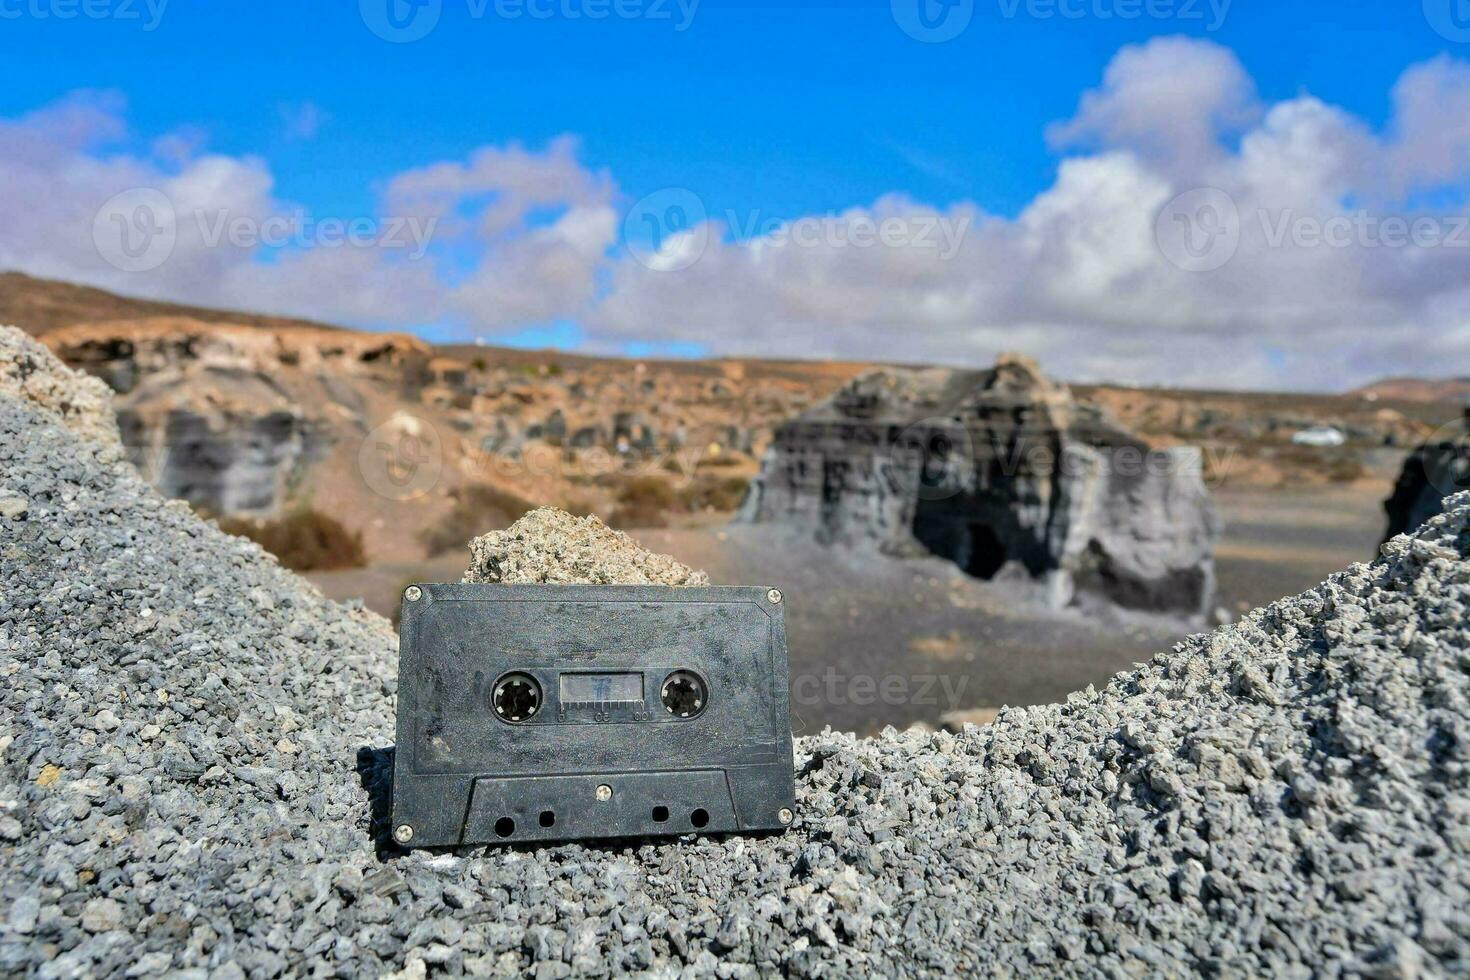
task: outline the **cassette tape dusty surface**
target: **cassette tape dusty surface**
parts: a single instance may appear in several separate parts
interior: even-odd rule
[[[408,847],[566,840],[782,829],[791,822],[795,805],[788,666],[781,593],[769,588],[714,587],[421,584],[406,588],[401,608],[397,735],[391,808],[394,839]]]

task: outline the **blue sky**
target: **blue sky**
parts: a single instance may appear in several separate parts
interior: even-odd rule
[[[1120,47],[1156,35],[1189,34],[1214,40],[1235,51],[1267,99],[1289,98],[1302,90],[1322,94],[1372,122],[1384,119],[1389,86],[1406,65],[1456,47],[1434,32],[1412,3],[1233,0],[1218,31],[1206,0],[1185,16],[1110,20],[1030,17],[1024,5],[1009,19],[1001,0],[979,1],[965,33],[945,44],[920,44],[897,29],[888,2],[795,3],[701,0],[686,31],[671,0],[668,19],[500,19],[491,5],[476,19],[468,0],[445,0],[439,26],[417,43],[387,44],[366,29],[355,4],[268,0],[231,4],[171,0],[151,33],[134,20],[26,18],[0,22],[6,84],[0,90],[0,114],[17,115],[81,87],[124,92],[131,122],[140,138],[183,127],[197,128],[216,151],[269,157],[282,194],[326,211],[356,213],[368,206],[372,183],[428,160],[461,156],[477,145],[517,139],[536,145],[566,131],[581,135],[588,165],[610,168],[631,196],[677,184],[730,207],[758,206],[779,216],[819,212],[901,190],[936,205],[971,198],[990,210],[1011,215],[1053,179],[1056,161],[1041,135],[1047,123],[1066,118]],[[315,104],[327,115],[314,140],[291,139],[282,123],[281,106]]]
[[[272,196],[322,215],[380,214],[385,190],[399,175],[442,161],[466,161],[479,147],[520,145],[537,152],[570,133],[581,168],[611,180],[620,207],[665,187],[691,190],[712,213],[728,211],[786,220],[870,207],[892,194],[939,212],[971,207],[977,215],[1016,220],[1057,184],[1062,161],[1110,149],[1107,137],[1048,144],[1048,127],[1071,120],[1120,54],[1153,38],[1188,38],[1227,53],[1253,85],[1251,126],[1273,106],[1313,95],[1385,140],[1395,131],[1393,89],[1406,70],[1441,56],[1463,60],[1470,47],[1437,30],[1418,4],[1177,0],[976,0],[964,31],[945,43],[923,43],[902,31],[894,7],[935,0],[782,3],[729,0],[683,0],[616,0],[657,16],[590,18],[600,0],[445,0],[433,31],[412,43],[387,43],[369,28],[373,7],[405,0],[221,3],[148,0],[86,0],[99,16],[71,15],[83,0],[0,0],[0,54],[5,64],[0,117],[19,118],[85,89],[119,93],[126,135],[85,151],[98,158],[156,155],[159,136],[177,136],[194,156],[216,154],[268,170]],[[450,335],[486,331],[495,339],[582,341],[595,335],[572,307],[485,326],[446,312],[418,322],[324,313],[374,326],[401,326]],[[690,328],[647,336],[607,335],[600,346],[623,350],[740,351],[736,339]],[[440,245],[440,279],[465,273],[487,258],[479,246]],[[807,339],[790,352],[804,355],[883,354],[866,346]],[[1290,372],[1292,357],[1262,338],[1260,371]],[[966,361],[998,345],[989,335],[945,358],[942,344],[923,356]],[[557,220],[564,206],[558,202],[523,215],[526,234]],[[1451,209],[1461,206],[1465,184],[1456,174],[1432,188]],[[1021,341],[1043,327],[1029,311],[1013,324]],[[134,293],[167,293],[175,287],[138,280]],[[1240,134],[1225,125],[1218,138],[1227,153]],[[618,272],[603,268],[592,289],[603,291]],[[1163,91],[1176,83],[1165,72],[1150,83]],[[523,1],[552,16],[531,16]]]

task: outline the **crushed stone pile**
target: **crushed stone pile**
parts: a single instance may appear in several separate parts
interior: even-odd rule
[[[1418,976],[1470,971],[1470,495],[1458,495],[1424,528],[1386,544],[1382,558],[1180,646],[1061,705],[1004,711],[987,729],[862,739],[831,733],[798,740],[798,822],[786,835],[397,854],[382,825],[393,722],[394,640],[381,618],[327,601],[257,549],[159,498],[132,470],[34,404],[0,397],[0,471],[29,507],[0,524],[0,975],[72,976],[499,975],[550,978],[640,971],[656,976],[923,975],[975,972],[1112,975]]]
[[[44,345],[15,327],[0,326],[0,396],[24,400],[54,416],[82,438],[120,449],[121,441],[113,410],[111,389],[100,379],[68,369]]]
[[[468,583],[704,586],[710,584],[706,574],[689,568],[669,556],[651,553],[638,546],[627,534],[611,529],[595,516],[577,517],[557,508],[545,507],[527,513],[505,530],[490,532],[470,542],[471,562],[461,581]]]

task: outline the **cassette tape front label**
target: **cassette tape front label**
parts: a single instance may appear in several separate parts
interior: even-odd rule
[[[394,835],[417,846],[538,839],[543,840],[782,828],[790,821],[794,794],[787,690],[789,682],[781,608],[768,589],[460,585],[420,585],[418,600],[404,602],[401,624],[398,738],[393,795]]]

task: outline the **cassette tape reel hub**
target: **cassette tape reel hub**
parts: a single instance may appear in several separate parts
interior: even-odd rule
[[[679,718],[690,718],[699,714],[708,700],[708,691],[703,681],[697,674],[687,670],[679,670],[670,674],[664,682],[661,689],[661,701],[667,711],[672,715]]]
[[[492,697],[495,714],[507,722],[520,722],[536,714],[541,704],[541,688],[534,678],[520,673],[512,673],[501,678],[496,684]]]
[[[782,831],[793,821],[794,784],[783,607],[773,589],[444,584],[419,584],[405,590],[400,623],[400,674],[391,825],[401,846],[421,847],[743,831]]]

